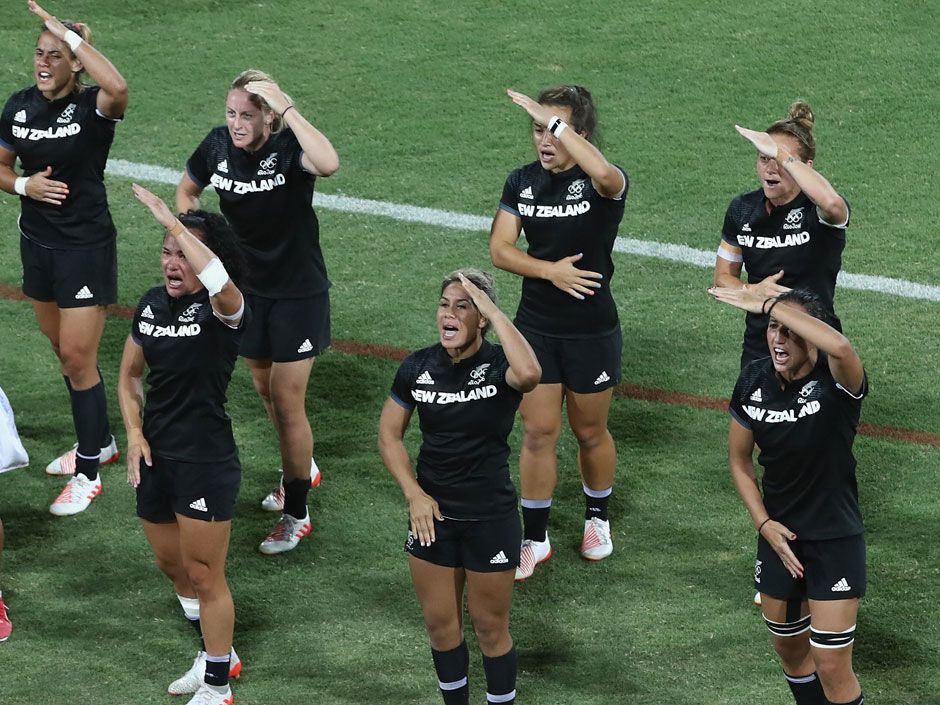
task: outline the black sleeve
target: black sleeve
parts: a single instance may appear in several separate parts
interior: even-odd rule
[[[415,405],[411,392],[413,384],[416,378],[415,369],[417,368],[415,354],[413,353],[402,362],[397,372],[391,388],[390,395],[394,401],[407,410],[413,410]]]
[[[737,234],[740,228],[739,218],[735,217],[737,215],[735,205],[735,201],[731,201],[726,212],[722,229],[722,240],[735,247],[741,247],[737,240]]]
[[[137,305],[132,320],[130,334],[135,343],[142,347],[143,347],[143,343],[139,333],[140,328],[141,314],[144,304],[144,299],[141,299]]]
[[[208,165],[210,160],[209,147],[210,134],[201,143],[190,157],[186,165],[186,171],[195,183],[204,189],[210,182],[211,176],[211,172]]]
[[[500,200],[499,207],[509,213],[518,217],[520,216],[517,206],[517,199],[519,190],[518,185],[519,169],[511,173],[506,180]]]
[[[746,429],[751,430],[752,426],[748,415],[744,410],[742,400],[745,389],[745,378],[744,371],[742,371],[735,385],[729,404],[729,412],[733,419]]]
[[[15,109],[13,97],[11,97],[5,105],[0,118],[0,146],[12,152],[16,152],[13,146],[13,137],[12,130],[13,116]]]

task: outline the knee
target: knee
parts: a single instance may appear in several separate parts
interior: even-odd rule
[[[254,388],[265,404],[271,404],[271,397],[270,380],[269,375],[263,374],[252,374],[252,380]]]
[[[607,442],[611,437],[605,424],[572,424],[572,430],[578,443],[581,448],[589,449],[597,447]]]
[[[97,374],[96,359],[96,349],[92,346],[71,342],[63,342],[57,347],[53,345],[61,363],[64,374],[70,378],[74,384],[92,372]]]
[[[270,401],[277,423],[283,426],[299,423],[307,422],[304,402],[305,400],[304,390],[277,388],[270,391]]]
[[[462,625],[459,618],[449,615],[429,615],[425,614],[425,626],[431,644],[435,649],[445,645],[457,643],[462,639]],[[453,648],[449,646],[445,648]]]
[[[481,648],[485,652],[491,649],[497,645],[508,636],[508,615],[492,613],[478,614],[472,616],[473,628]]]
[[[835,685],[851,677],[853,673],[851,659],[848,653],[841,649],[834,649],[828,650],[814,649],[813,658],[818,676],[824,685],[828,684]]]
[[[780,658],[786,672],[791,673],[797,673],[801,668],[806,659],[809,655],[809,645],[807,639],[796,637],[783,637],[775,636],[773,642],[774,648]]]
[[[199,597],[203,598],[212,592],[215,587],[215,576],[209,565],[205,563],[197,561],[187,561],[185,565],[185,571],[187,578]]]
[[[179,582],[181,578],[187,577],[187,572],[182,565],[177,559],[169,557],[157,555],[155,561],[158,569],[175,583]]]
[[[527,449],[532,450],[538,450],[548,447],[554,447],[558,440],[561,430],[561,423],[560,418],[556,420],[533,419],[523,417],[524,437],[524,444]]]

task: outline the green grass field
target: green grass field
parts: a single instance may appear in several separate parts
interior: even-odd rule
[[[599,101],[604,153],[627,169],[633,182],[620,235],[711,250],[717,246],[724,209],[734,193],[754,188],[753,151],[733,130],[734,122],[762,129],[802,96],[817,110],[818,166],[854,207],[844,270],[940,285],[928,239],[936,219],[931,181],[940,147],[936,132],[939,5],[921,0],[768,4],[655,0],[647,3],[559,2],[267,2],[75,0],[46,6],[56,14],[89,22],[101,48],[129,80],[132,100],[111,157],[179,169],[210,127],[222,123],[225,86],[249,65],[270,71],[341,153],[342,171],[317,185],[322,192],[484,215],[494,213],[506,174],[532,158],[526,116],[503,95],[506,86],[529,92],[560,82],[584,83]],[[621,459],[612,513],[616,553],[602,564],[586,564],[577,554],[583,510],[570,433],[560,444],[562,477],[551,522],[556,556],[516,591],[512,628],[520,653],[519,702],[536,704],[783,705],[792,702],[757,610],[750,605],[754,534],[725,469],[726,413],[618,396],[610,416]],[[276,440],[242,365],[231,382],[230,406],[245,470],[228,571],[237,609],[236,645],[246,665],[235,691],[238,703],[439,703],[429,651],[402,551],[407,508],[375,451],[375,427],[397,362],[333,350],[316,363],[308,400],[324,483],[310,495],[315,535],[291,554],[271,559],[255,550],[274,520],[257,505],[276,480]],[[46,511],[62,482],[45,477],[42,467],[74,441],[67,400],[55,360],[25,303],[0,299],[0,382],[13,404],[33,466],[0,477],[0,513],[7,532],[0,586],[12,611],[15,633],[0,649],[0,705],[167,703],[166,685],[189,665],[196,647],[168,582],[156,569],[136,518],[122,466],[103,469],[105,492],[84,515],[59,520]],[[935,537],[940,508],[938,447],[864,436],[855,443],[869,546],[869,592],[860,614],[855,666],[871,705],[936,703],[940,689],[940,556]],[[432,343],[434,307],[441,275],[459,265],[489,266],[485,234],[321,209],[322,240],[332,281],[334,339],[412,348]],[[624,329],[624,381],[663,391],[727,397],[735,380],[743,320],[707,298],[711,271],[660,259],[619,255],[614,286]],[[863,422],[928,433],[939,429],[935,302],[842,289],[836,306],[868,369],[873,390],[863,409]],[[158,280],[159,229],[131,196],[129,179],[108,178],[109,194],[120,237],[120,303],[129,305]],[[28,86],[37,25],[19,1],[0,7],[0,95]],[[0,192],[0,284],[19,285],[16,198]],[[128,321],[112,316],[100,350],[114,428],[122,428],[113,388]],[[517,305],[519,281],[502,273],[498,278],[504,311]],[[484,683],[478,653],[470,666],[473,702],[483,702]],[[150,184],[162,197],[171,198],[172,187]]]

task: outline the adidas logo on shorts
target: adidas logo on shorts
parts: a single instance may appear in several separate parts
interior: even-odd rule
[[[509,562],[507,557],[502,550],[496,554],[490,561],[491,564],[504,564]]]
[[[92,293],[87,286],[83,286],[76,294],[74,298],[80,300],[94,298]]]
[[[763,401],[762,400],[762,396],[761,391],[762,390],[758,389],[753,393],[752,393],[750,397],[750,401],[759,402]]]
[[[532,199],[534,198],[531,186],[526,188],[518,194],[520,198],[525,198]]]
[[[851,590],[851,588],[846,579],[842,577],[836,584],[832,586],[831,591],[834,592],[845,592]]]
[[[21,123],[25,123],[27,118],[25,110],[20,110],[14,114],[14,121]]]
[[[428,371],[425,371],[417,378],[416,383],[421,384],[429,384],[433,385],[435,383]]]
[[[595,386],[599,385],[610,380],[609,374],[605,371],[602,372],[596,379],[594,383]]]
[[[146,318],[153,319],[154,317],[151,307],[148,304],[141,313],[141,318]]]
[[[216,170],[221,173],[228,173],[229,171],[227,163],[227,160],[223,160],[217,164]]]
[[[313,347],[309,339],[305,339],[302,344],[298,347],[297,352],[302,353],[310,352],[313,348]]]
[[[189,507],[192,509],[203,512],[208,512],[207,506],[204,498],[201,498],[189,504]]]

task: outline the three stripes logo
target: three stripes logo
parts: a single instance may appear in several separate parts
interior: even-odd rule
[[[302,344],[298,347],[297,352],[302,353],[310,352],[313,348],[313,347],[309,339],[305,339]]]
[[[148,304],[141,313],[141,318],[155,319],[151,308]]]
[[[20,123],[25,123],[27,119],[26,110],[19,110],[14,116],[14,121]]]
[[[220,173],[228,173],[229,171],[227,163],[227,160],[223,160],[217,164],[216,170]]]
[[[761,390],[758,388],[755,392],[750,395],[750,400],[756,402],[762,402],[762,397]]]
[[[504,564],[509,562],[507,557],[501,549],[492,559],[491,557],[490,563],[495,565],[498,564]]]
[[[75,295],[75,299],[81,300],[93,298],[93,294],[87,286],[83,286]]]
[[[432,385],[435,383],[433,379],[430,375],[428,371],[425,370],[417,379],[416,382],[418,384],[427,384]]]
[[[189,504],[189,507],[192,509],[203,512],[209,512],[204,498],[199,498],[199,499]]]
[[[831,587],[831,592],[845,592],[851,590],[851,588],[846,579],[843,577]]]
[[[529,186],[519,193],[519,197],[522,198],[533,199],[534,197],[531,186]]]
[[[610,380],[609,374],[605,371],[602,372],[596,379],[594,383],[595,386],[599,385]]]

